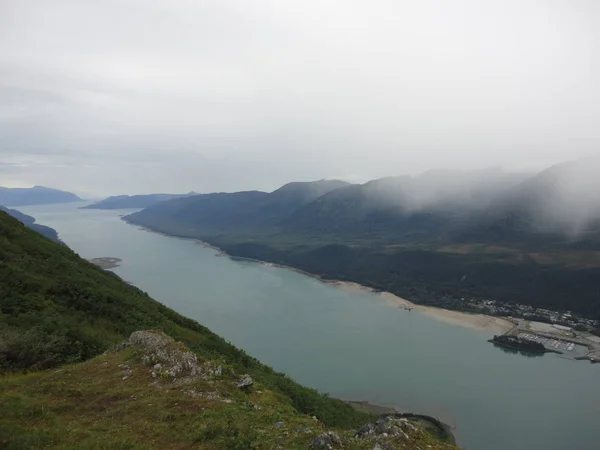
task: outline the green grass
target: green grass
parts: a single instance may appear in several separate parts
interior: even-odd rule
[[[287,397],[296,411],[316,416],[327,425],[350,428],[359,426],[371,417],[354,410],[347,404],[300,385],[285,375],[269,368],[194,321],[184,317],[152,299],[145,293],[107,272],[82,259],[66,247],[55,243],[28,229],[5,213],[0,212],[0,372],[8,372],[47,369],[61,365],[83,361],[95,356],[129,336],[134,331],[144,329],[162,329],[169,335],[182,342],[204,359],[224,360],[241,373],[247,373],[270,389]]]
[[[174,449],[199,448],[219,450],[224,449],[269,449],[273,448],[306,449],[315,436],[331,428],[307,415],[299,414],[289,398],[259,383],[251,392],[244,392],[234,385],[236,375],[226,367],[222,377],[181,384],[164,379],[155,380],[135,350],[131,350],[99,356],[89,361],[36,373],[6,375],[0,378],[0,448],[11,450],[48,447],[59,449]],[[429,434],[421,430],[411,435],[411,442],[398,439],[392,442],[396,448],[414,449],[418,448],[451,449],[456,447],[439,443]],[[372,449],[373,443],[353,439],[353,431],[333,428],[345,441],[344,449]],[[206,397],[205,393],[217,393],[217,397]],[[131,370],[124,370],[122,364],[127,364]]]

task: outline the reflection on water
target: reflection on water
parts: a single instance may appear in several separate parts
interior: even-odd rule
[[[529,358],[533,358],[542,357],[546,355],[539,353],[531,353],[515,349],[507,348],[499,345],[493,344],[495,348],[499,349],[505,353],[510,354],[524,356]]]

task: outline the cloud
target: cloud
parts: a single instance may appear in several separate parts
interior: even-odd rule
[[[356,174],[357,179],[418,172],[433,168],[475,168],[499,165],[511,168],[538,169],[555,162],[599,151],[600,133],[595,120],[600,116],[600,90],[596,75],[600,22],[600,5],[592,0],[564,1],[509,0],[483,3],[476,0],[377,1],[372,2],[243,0],[170,1],[162,0],[55,0],[6,0],[0,7],[0,160],[20,161],[36,155],[46,171],[22,171],[17,181],[38,185],[40,176],[56,187],[82,189],[91,184],[98,193],[199,190],[268,189],[291,179],[319,179],[334,173]],[[156,187],[142,169],[152,161],[161,181]],[[106,172],[124,173],[108,182]]]

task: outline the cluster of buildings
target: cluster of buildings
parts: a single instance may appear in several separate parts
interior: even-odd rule
[[[561,312],[540,308],[536,308],[529,305],[500,303],[494,300],[490,300],[462,299],[479,312],[490,315],[499,316],[508,316],[537,321],[561,325],[579,331],[591,331],[600,328],[599,321],[577,317],[573,315],[570,311],[565,312]]]

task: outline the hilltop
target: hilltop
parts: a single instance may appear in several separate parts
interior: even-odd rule
[[[345,403],[299,385],[285,375],[272,370],[194,321],[179,315],[113,274],[102,270],[82,259],[67,247],[53,242],[34,232],[4,212],[0,212],[0,373],[0,447],[5,448],[71,448],[76,445],[91,448],[197,448],[220,449],[284,448],[328,448],[372,449],[378,441],[381,448],[415,448],[450,449],[454,446],[441,443],[417,424],[390,418],[377,422],[376,417],[355,410]],[[360,427],[360,437],[354,437]]]
[[[72,193],[55,189],[39,186],[35,186],[30,188],[12,188],[0,187],[0,205],[7,206],[23,206],[62,203],[81,201],[82,199]]]

